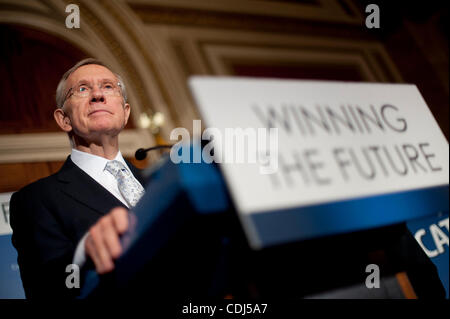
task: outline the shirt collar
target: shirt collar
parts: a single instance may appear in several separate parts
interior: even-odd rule
[[[95,155],[77,150],[72,148],[71,157],[72,161],[79,167],[84,171],[90,175],[97,175],[102,173],[106,165],[110,160],[107,159],[100,156]],[[127,169],[130,170],[124,159],[119,149],[114,159],[124,164]]]

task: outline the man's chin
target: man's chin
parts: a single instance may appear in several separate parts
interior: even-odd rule
[[[101,142],[105,137],[109,138],[114,137],[114,138],[118,136],[122,129],[122,128],[113,127],[109,126],[100,126],[100,125],[95,127],[91,127],[88,134],[83,134],[82,139],[86,141],[97,141]]]
[[[99,127],[92,131],[95,135],[100,136],[117,136],[121,131],[121,129],[108,127]]]
[[[90,132],[94,132],[98,134],[100,133],[111,134],[109,133],[114,132],[117,134],[122,130],[122,126],[121,126],[116,123],[114,123],[109,119],[103,118],[105,119],[100,119],[96,121],[93,121],[90,126],[89,129]]]

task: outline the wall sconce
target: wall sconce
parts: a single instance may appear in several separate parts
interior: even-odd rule
[[[145,129],[149,129],[151,133],[155,135],[159,133],[161,127],[164,125],[165,121],[165,117],[163,113],[159,112],[155,112],[153,115],[149,116],[146,112],[142,112],[139,117],[138,123],[139,127]]]

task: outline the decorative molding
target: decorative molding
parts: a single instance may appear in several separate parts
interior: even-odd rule
[[[65,160],[70,153],[71,149],[69,140],[67,134],[62,132],[58,133],[45,133],[0,135],[0,163],[36,162]],[[139,148],[143,148],[152,145],[152,138],[147,130],[125,130],[121,132],[119,140],[119,147],[124,157],[133,157],[135,152]]]
[[[294,3],[290,2],[247,0],[233,0],[221,1],[199,0],[127,0],[127,2],[134,10],[145,14],[145,11],[149,12],[155,7],[162,7],[168,9],[173,9],[196,10],[206,12],[218,12],[227,13],[246,14],[276,17],[292,18],[325,22],[336,22],[350,24],[361,24],[362,18],[361,14],[351,1],[321,0],[300,2]]]
[[[374,82],[379,80],[371,71],[363,57],[357,52],[336,52],[317,49],[315,50],[308,50],[276,49],[218,46],[210,45],[204,48],[206,55],[215,74],[222,75],[233,75],[230,65],[234,61],[241,61],[249,63],[253,63],[256,61],[266,62],[268,64],[276,65],[284,62],[293,64],[319,64],[323,66],[329,65],[330,69],[334,66],[347,65],[355,66],[359,71],[364,79]]]
[[[402,78],[383,46],[379,42],[349,38],[345,39],[339,39],[328,37],[287,35],[275,33],[229,30],[222,30],[170,25],[146,25],[144,30],[146,34],[151,34],[153,39],[165,54],[165,58],[172,62],[167,68],[168,73],[172,74],[172,80],[163,83],[178,89],[171,90],[172,100],[176,101],[172,106],[181,115],[186,108],[194,107],[187,84],[187,78],[191,75],[233,75],[230,66],[231,62],[265,61],[274,65],[286,64],[290,63],[293,65],[315,63],[325,66],[354,66],[366,81],[389,82],[402,82]],[[194,119],[186,114],[184,118]]]
[[[387,82],[394,77],[396,82],[400,82],[401,78],[396,69],[392,67],[389,60],[378,61],[373,55],[378,54],[386,58],[381,47],[374,45],[356,47],[352,49],[339,50],[333,45],[324,41],[322,45],[314,47],[307,46],[294,48],[277,48],[236,46],[232,44],[228,45],[204,44],[202,47],[203,51],[214,74],[221,75],[234,75],[230,66],[232,63],[241,61],[249,64],[261,62],[275,66],[278,65],[320,65],[331,68],[342,66],[352,66],[359,71],[365,81],[376,82]],[[385,74],[387,67],[389,74]],[[380,66],[381,62],[385,66]]]

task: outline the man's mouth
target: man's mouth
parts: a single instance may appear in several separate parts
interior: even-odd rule
[[[92,111],[88,114],[89,116],[94,114],[107,113],[111,114],[112,113],[106,110],[98,109],[100,110],[96,110]]]

